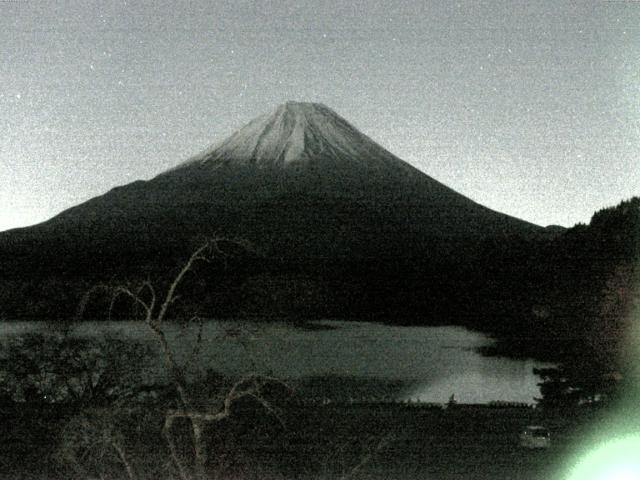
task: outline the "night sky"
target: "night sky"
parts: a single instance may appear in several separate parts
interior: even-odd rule
[[[594,211],[640,192],[640,1],[559,2],[553,1],[457,2],[453,1],[335,2],[312,0],[210,2],[0,0],[0,230],[40,222],[67,208],[135,179],[148,179],[222,139],[254,117],[270,111],[286,100],[323,102],[396,155],[463,194],[487,206],[541,225],[586,223]]]

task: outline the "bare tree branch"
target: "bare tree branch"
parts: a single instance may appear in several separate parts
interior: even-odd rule
[[[142,283],[140,287],[137,289],[136,294],[139,298],[146,288],[150,293],[151,297],[149,304],[149,309],[152,313],[154,311],[156,303],[156,294],[155,289],[153,285],[149,279]]]
[[[90,288],[82,297],[78,305],[76,313],[76,320],[80,320],[82,319],[87,306],[92,297],[96,292],[103,291],[110,292],[111,288],[104,284],[97,284]]]
[[[391,434],[387,434],[386,436],[381,438],[374,449],[370,450],[361,457],[360,462],[351,469],[347,473],[340,477],[340,480],[347,480],[352,478],[360,472],[372,459],[388,445],[391,440]]]
[[[195,361],[200,352],[203,338],[203,334],[204,322],[202,318],[196,315],[189,320],[189,322],[197,321],[198,323],[197,337],[196,338],[195,344],[188,358],[185,363],[185,369],[189,369]]]
[[[123,464],[130,480],[135,480],[134,470],[131,464],[128,459],[123,447],[114,439],[112,438],[110,443],[113,448],[116,452],[120,460]]]
[[[250,398],[260,404],[268,414],[273,415],[284,427],[284,422],[279,413],[263,395],[264,388],[270,384],[282,384],[289,390],[288,386],[278,379],[253,373],[244,376],[234,383],[223,398],[222,405],[211,411],[210,406],[197,408],[188,389],[187,371],[200,353],[203,337],[203,319],[196,315],[187,322],[198,321],[198,327],[195,345],[184,363],[180,365],[170,345],[162,325],[168,314],[170,308],[179,298],[177,291],[187,275],[198,262],[209,262],[213,258],[225,260],[226,256],[218,245],[219,237],[207,241],[194,251],[170,283],[158,309],[158,293],[149,279],[145,281],[134,290],[126,286],[119,286],[112,290],[112,295],[109,311],[110,316],[118,297],[125,296],[144,311],[144,321],[158,340],[173,383],[178,393],[181,408],[167,410],[162,432],[167,443],[171,460],[177,469],[180,480],[191,480],[194,475],[201,480],[206,478],[206,466],[209,454],[204,431],[208,425],[217,423],[231,416],[233,405],[241,399]],[[175,420],[184,419],[189,421],[194,458],[191,467],[181,456],[174,436]],[[131,480],[134,474],[123,451],[118,452],[119,457],[124,465]],[[249,353],[252,366],[256,364],[246,342],[240,342],[244,349]],[[242,245],[239,241],[233,242]]]
[[[169,287],[163,303],[160,308],[160,311],[154,321],[155,323],[160,324],[164,319],[169,307],[175,298],[175,292],[185,276],[192,268],[197,261],[208,261],[208,257],[204,256],[204,252],[212,246],[217,240],[209,240],[194,252],[175,278]]]
[[[175,417],[168,414],[165,417],[165,422],[163,428],[163,434],[168,445],[170,454],[174,464],[177,467],[179,476],[181,480],[190,480],[190,474],[187,468],[182,461],[178,453],[177,448],[172,435],[172,428]]]
[[[135,303],[139,305],[144,309],[145,313],[145,321],[150,322],[153,317],[153,312],[151,306],[142,300],[139,296],[134,293],[127,287],[120,286],[115,288],[112,298],[109,311],[110,313],[117,299],[120,295],[124,295],[132,299]]]

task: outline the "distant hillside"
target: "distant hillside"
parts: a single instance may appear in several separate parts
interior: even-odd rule
[[[503,324],[495,333],[500,339],[496,352],[503,354],[553,359],[564,363],[571,374],[582,381],[590,379],[597,383],[599,378],[617,372],[631,373],[637,358],[637,338],[640,309],[640,198],[636,197],[615,206],[595,212],[588,226],[580,223],[552,241],[541,243],[537,249],[530,252],[528,262],[532,265],[544,265],[545,277],[541,277],[535,291],[530,294],[530,309],[515,321]]]

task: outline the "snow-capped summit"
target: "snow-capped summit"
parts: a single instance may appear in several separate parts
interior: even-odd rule
[[[277,168],[300,167],[319,162],[330,163],[332,168],[356,164],[369,169],[379,169],[403,162],[365,135],[360,132],[334,111],[323,104],[289,101],[280,105],[272,112],[256,118],[219,144],[184,163],[185,166],[196,163],[214,166],[224,163],[232,163],[236,165],[253,165],[260,168]]]

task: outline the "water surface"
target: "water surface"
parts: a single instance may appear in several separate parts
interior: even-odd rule
[[[476,349],[491,344],[491,340],[482,334],[459,327],[400,327],[374,323],[328,320],[309,324],[310,328],[303,328],[284,323],[226,322],[211,320],[203,325],[200,350],[196,364],[203,370],[208,368],[227,374],[241,374],[249,372],[267,373],[286,379],[303,379],[311,377],[350,378],[363,381],[402,384],[394,393],[395,398],[431,402],[446,402],[453,393],[458,402],[481,403],[497,400],[532,403],[539,394],[538,379],[531,369],[544,365],[539,362],[482,356]],[[85,322],[71,327],[74,335],[101,336],[108,335],[158,344],[154,335],[143,322]],[[170,323],[164,325],[170,343],[180,360],[186,359],[197,342],[198,329],[194,324],[185,328]],[[50,331],[50,324],[20,322],[1,324],[0,331],[2,336],[40,329]],[[158,350],[158,361],[154,363],[154,375],[161,376],[166,373]]]

